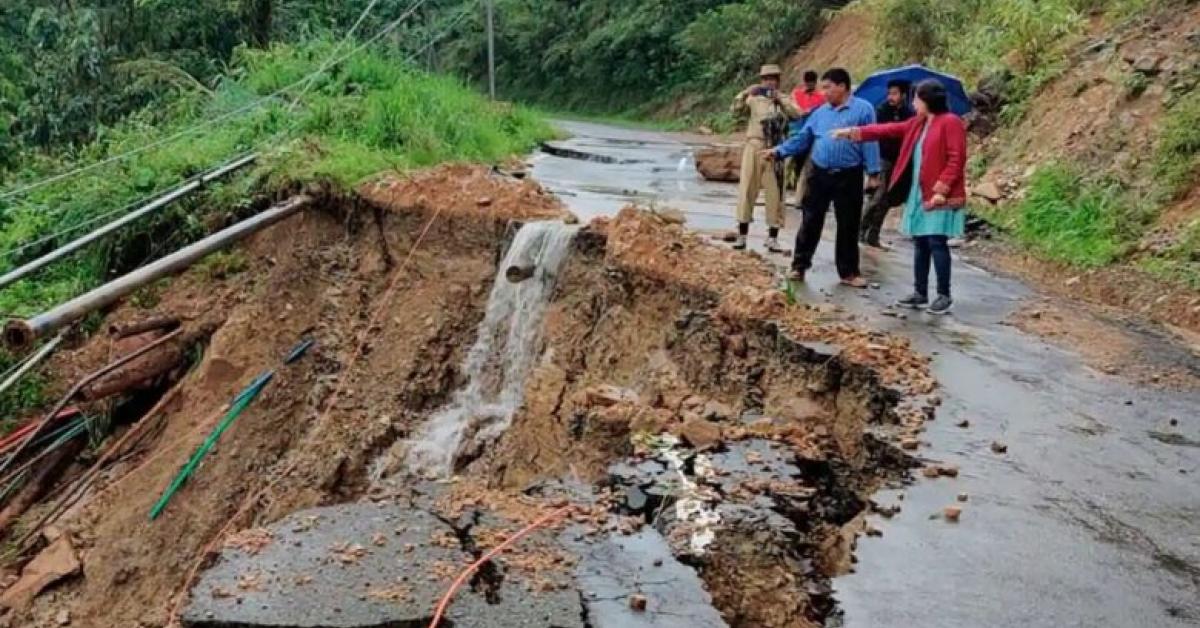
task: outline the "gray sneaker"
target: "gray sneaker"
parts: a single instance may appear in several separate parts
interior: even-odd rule
[[[928,306],[929,302],[927,297],[914,292],[906,297],[897,301],[896,305],[902,307],[914,309],[919,309]]]
[[[779,254],[784,252],[784,250],[781,246],[777,238],[771,237],[766,240],[765,245],[766,250],[771,253]]]
[[[931,314],[940,315],[946,315],[951,312],[953,305],[953,300],[948,296],[939,294],[932,304],[926,311]]]

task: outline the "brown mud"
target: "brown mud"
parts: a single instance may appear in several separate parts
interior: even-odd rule
[[[713,246],[657,215],[631,208],[581,230],[545,317],[536,366],[525,384],[525,401],[507,434],[474,455],[434,508],[447,518],[466,509],[494,519],[461,540],[475,555],[499,543],[512,530],[563,503],[564,496],[530,489],[548,482],[583,481],[595,491],[568,522],[618,532],[653,524],[699,574],[727,622],[734,626],[819,626],[833,609],[827,580],[852,562],[848,553],[873,489],[904,476],[909,460],[884,441],[916,436],[931,409],[929,364],[900,339],[821,319],[821,312],[789,301],[766,262]],[[372,482],[373,465],[409,436],[465,382],[460,368],[486,304],[500,255],[519,221],[573,218],[540,186],[475,167],[455,166],[365,185],[355,199],[330,200],[251,238],[241,249],[247,268],[224,278],[197,267],[163,287],[151,312],[127,302],[110,313],[105,327],[162,315],[176,316],[187,330],[210,325],[216,332],[156,418],[156,429],[122,456],[56,525],[77,547],[83,573],[41,594],[31,609],[10,611],[3,619],[11,626],[53,626],[69,615],[71,626],[167,626],[175,617],[196,574],[235,531],[241,540],[301,509],[387,498]],[[681,469],[729,512],[709,551],[689,557],[685,549],[694,522],[647,516],[622,501],[629,482],[613,465],[665,456],[663,442],[706,452],[730,465],[735,482]],[[231,428],[157,521],[147,519],[151,505],[219,419],[227,402],[257,375],[273,368],[276,377]],[[98,368],[113,352],[110,339],[98,335],[57,361],[69,376]],[[501,558],[502,567],[537,572],[543,564],[571,562],[543,551]],[[780,524],[766,527],[735,516],[760,497],[770,499]],[[281,359],[304,337],[317,342],[303,359],[284,367]],[[778,471],[761,474],[763,452],[745,452],[764,443],[779,455]],[[21,532],[41,517],[42,503],[15,526]],[[64,475],[58,490],[84,470],[87,458]],[[433,576],[447,586],[461,565]]]

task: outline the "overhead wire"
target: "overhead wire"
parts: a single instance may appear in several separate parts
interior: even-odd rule
[[[171,143],[255,109],[305,84],[314,77],[327,69],[349,58],[378,41],[396,28],[429,0],[415,0],[403,14],[391,22],[369,39],[305,76],[265,96],[260,97],[247,104],[216,116],[176,132],[166,137],[108,158],[30,183],[18,187],[0,194],[0,201],[6,200],[66,179],[116,163],[128,158]]]
[[[371,0],[371,1],[344,36],[338,41],[328,59],[332,59],[351,38],[377,4],[379,0]],[[331,65],[328,60],[318,67],[318,71],[309,77],[301,91],[289,106],[288,111],[293,111],[299,100],[311,87],[312,82],[314,78],[326,70]]]
[[[471,11],[479,1],[469,3],[461,10],[459,15],[455,18],[439,33],[418,50],[407,57],[406,62],[410,63],[434,45],[451,33],[453,29],[467,17],[471,14]]]

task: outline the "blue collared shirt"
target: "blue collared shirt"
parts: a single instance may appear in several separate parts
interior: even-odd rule
[[[829,137],[829,132],[835,129],[867,125],[876,123],[875,109],[868,101],[852,96],[848,101],[836,109],[830,104],[823,105],[811,113],[800,132],[788,138],[785,142],[775,149],[778,156],[784,158],[801,154],[812,145],[811,158],[816,166],[826,169],[843,169],[864,166],[868,174],[880,173],[880,150],[876,142],[857,143],[849,140],[836,140]]]

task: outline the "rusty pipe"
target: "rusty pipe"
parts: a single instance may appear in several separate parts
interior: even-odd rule
[[[148,332],[163,329],[173,329],[179,326],[180,322],[178,318],[170,315],[157,316],[133,323],[122,325],[114,324],[109,327],[109,333],[114,339],[118,340]]]
[[[45,334],[77,320],[92,312],[112,304],[140,288],[161,278],[183,271],[199,260],[291,215],[314,201],[311,196],[301,194],[282,202],[263,212],[207,237],[173,253],[32,318],[10,320],[4,328],[4,341],[9,348],[18,349],[28,346]]]
[[[218,329],[216,324],[205,324],[178,337],[178,341],[160,347],[159,349],[108,373],[80,391],[79,398],[84,401],[91,402],[134,389],[144,382],[149,381],[169,372],[187,361],[189,347],[211,336]]]
[[[536,271],[536,267],[532,265],[523,265],[518,264],[507,267],[505,274],[506,278],[510,283],[520,283],[532,277]]]
[[[40,421],[38,425],[23,439],[13,454],[0,465],[0,474],[3,474],[24,451],[33,440],[37,438],[45,427],[81,390],[110,372],[123,366],[182,334],[182,329],[178,329],[166,335],[86,376],[77,382],[55,405]]]
[[[40,269],[68,256],[92,243],[105,237],[129,224],[138,220],[184,197],[207,184],[254,162],[258,156],[251,154],[196,177],[124,216],[74,240],[67,244],[23,265],[0,277],[0,288],[3,288]]]

